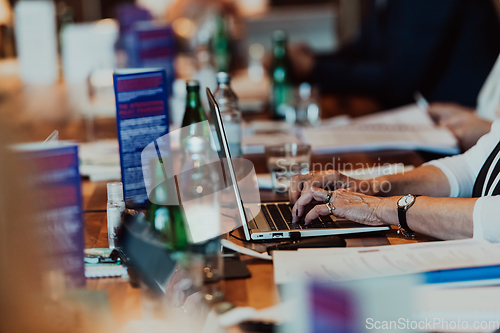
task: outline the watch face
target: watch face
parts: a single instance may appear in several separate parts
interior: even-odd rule
[[[398,204],[399,207],[404,207],[410,204],[414,199],[415,198],[411,195],[406,195],[399,199]]]

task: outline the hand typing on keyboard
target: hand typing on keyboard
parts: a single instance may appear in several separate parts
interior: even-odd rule
[[[373,189],[379,187],[376,179],[372,179],[368,181],[351,178],[335,170],[328,170],[313,174],[296,176],[292,178],[289,193],[290,202],[295,205],[292,209],[292,223],[298,223],[303,221],[305,226],[316,223],[318,218],[331,215],[357,222],[374,226],[385,225],[380,216],[380,205],[388,200],[372,196],[377,192]],[[328,202],[328,192],[331,191],[331,196]],[[330,203],[330,208],[326,203]]]
[[[308,192],[310,188],[314,187],[333,191],[339,189],[348,189],[359,192],[361,188],[367,182],[361,182],[357,179],[351,178],[335,170],[325,170],[327,171],[317,172],[313,174],[294,176],[291,180],[289,191],[289,198],[291,203],[294,204],[302,194]],[[364,191],[361,192],[368,194],[372,194]],[[369,187],[364,190],[369,191]]]
[[[324,201],[327,196],[328,191],[316,187],[312,187],[296,201],[292,210],[293,222],[299,222],[302,218],[306,226],[318,220],[318,218],[330,215],[330,213],[334,216],[373,226],[379,226],[388,224],[383,219],[382,215],[389,210],[385,209],[389,206],[394,213],[397,202],[397,197],[384,198],[366,195],[345,189],[340,189],[332,192],[332,196],[329,202],[331,210]]]

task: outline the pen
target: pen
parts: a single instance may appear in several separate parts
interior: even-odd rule
[[[500,279],[500,265],[492,265],[490,266],[467,267],[461,268],[443,270],[431,271],[424,273],[426,279],[426,283],[431,284],[460,282],[471,281],[487,280],[492,279]]]
[[[428,102],[419,91],[416,91],[414,94],[414,98],[416,102],[417,106],[423,110],[427,111],[429,104]]]

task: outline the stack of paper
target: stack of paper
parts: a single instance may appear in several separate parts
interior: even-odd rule
[[[342,126],[322,126],[318,128],[304,128],[301,133],[302,141],[311,144],[314,153],[332,153],[350,151],[396,149],[419,150],[448,154],[455,154],[459,152],[456,139],[448,129],[436,126],[427,113],[415,105],[369,115],[351,120],[349,124]]]
[[[94,142],[80,144],[79,148],[80,170],[80,174],[83,176],[88,176],[92,181],[118,180],[121,178],[120,167],[120,160],[117,140],[102,140]]]
[[[401,163],[399,164],[387,164],[370,168],[362,168],[351,170],[338,170],[349,177],[357,179],[370,179],[386,175],[396,174],[401,173],[408,172],[414,169],[413,165],[405,165]],[[272,181],[271,174],[267,173],[257,174],[258,185],[260,189],[272,189]]]
[[[343,281],[417,273],[466,267],[472,267],[500,265],[500,244],[493,244],[483,240],[470,239],[466,240],[436,242],[362,248],[300,249],[296,251],[273,251],[274,275],[276,284],[288,283],[304,275],[326,281]]]

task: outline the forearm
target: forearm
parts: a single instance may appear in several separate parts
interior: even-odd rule
[[[403,195],[408,193],[438,197],[445,197],[450,195],[450,186],[447,178],[443,172],[435,166],[428,165],[419,167],[411,171],[399,174],[383,176],[370,180],[366,183],[360,183],[360,190],[363,190],[363,185],[371,187],[364,192],[372,195],[381,196]]]
[[[413,206],[407,212],[407,221],[409,228],[416,232],[432,236],[441,239],[454,239],[471,238],[473,235],[473,211],[477,198],[435,198],[422,196],[417,198]],[[397,211],[397,203],[399,196],[384,198],[377,210],[377,216],[383,221],[389,224],[397,226],[399,223]]]

